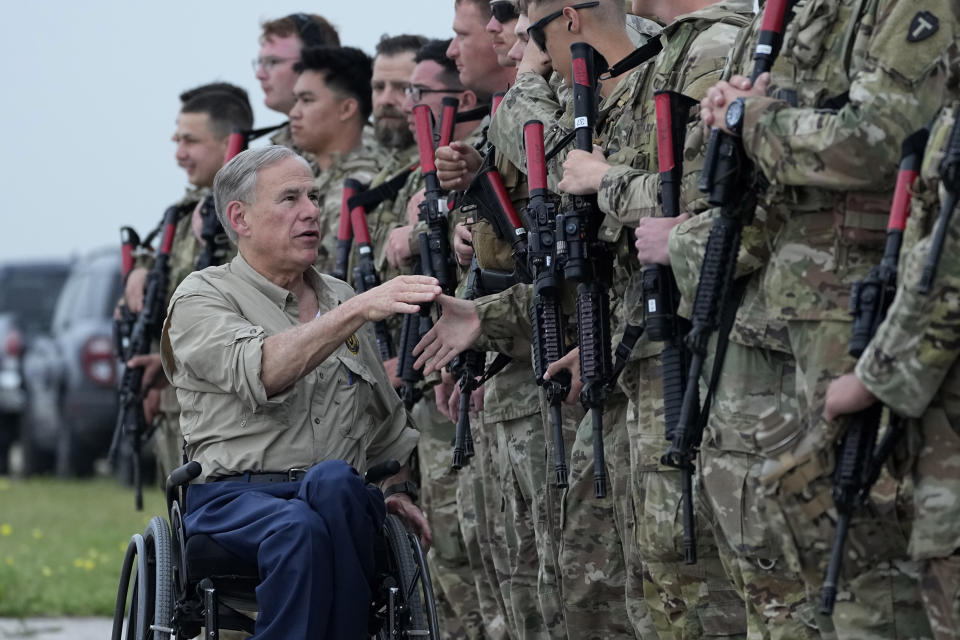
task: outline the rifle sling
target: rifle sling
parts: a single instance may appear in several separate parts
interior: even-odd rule
[[[413,171],[419,165],[414,165],[381,184],[376,187],[362,191],[348,200],[348,207],[352,209],[358,206],[362,206],[367,214],[377,207],[382,202],[395,199]]]
[[[745,295],[749,276],[744,276],[733,282],[731,295],[727,296],[721,311],[720,321],[717,331],[717,346],[707,391],[698,419],[697,432],[702,433],[707,424],[711,405],[722,371],[729,340],[729,336],[735,321],[737,311]]]
[[[494,360],[479,379],[476,386],[479,386],[483,384],[505,368],[512,360],[512,357],[502,353],[498,353]]]

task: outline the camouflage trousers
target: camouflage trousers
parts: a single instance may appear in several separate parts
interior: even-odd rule
[[[458,486],[457,490],[458,514],[465,539],[485,629],[488,637],[494,640],[501,638],[513,638],[513,611],[507,604],[510,600],[509,568],[502,495],[496,472],[497,444],[489,429],[484,425],[480,414],[471,414],[471,429],[476,454],[457,474]]]
[[[770,494],[779,505],[790,534],[783,542],[783,554],[795,557],[796,565],[791,568],[799,572],[810,591],[819,593],[834,540],[836,515],[832,498],[836,427],[823,419],[826,388],[834,378],[853,369],[854,361],[847,353],[851,324],[837,321],[789,321],[788,341],[795,360],[796,396],[802,436],[796,444],[768,459],[761,473]],[[837,600],[832,619],[837,636],[842,639],[911,638],[930,638],[931,634],[921,601],[918,585],[920,563],[910,560],[906,552],[912,508],[909,499],[912,493],[909,478],[899,483],[885,471],[872,490],[867,504],[855,510],[847,540]]]
[[[429,392],[411,411],[420,432],[418,455],[421,477],[421,505],[430,524],[433,536],[433,545],[428,555],[428,563],[433,583],[441,633],[445,638],[474,640],[486,637],[475,583],[458,515],[457,496],[458,478],[450,469],[452,445],[455,425],[436,409],[433,393]]]
[[[509,569],[510,597],[515,636],[519,639],[548,638],[566,638],[566,630],[563,620],[558,579],[555,510],[556,490],[547,484],[546,457],[547,453],[542,417],[539,413],[496,423],[499,475],[504,499],[504,516]]]
[[[657,638],[643,594],[643,572],[635,546],[635,522],[630,491],[629,447],[626,430],[626,398],[621,394],[609,395],[603,412],[603,429],[607,482],[607,498],[595,498],[594,491],[593,417],[588,411],[577,429],[570,456],[569,485],[563,495],[561,511],[561,539],[559,555],[564,614],[569,639]]]
[[[629,363],[622,375],[621,384],[629,393],[630,400],[627,411],[627,427],[629,440],[633,510],[636,515],[636,542],[633,551],[643,563],[643,592],[660,640],[683,640],[707,637],[743,638],[746,628],[744,604],[724,572],[705,512],[701,508],[697,523],[697,564],[684,564],[682,508],[681,471],[660,464],[660,458],[666,450],[661,362],[659,357],[649,357]]]
[[[777,416],[796,414],[794,370],[795,364],[790,356],[775,351],[749,347],[729,342],[700,451],[699,479],[703,497],[717,525],[715,530],[721,557],[747,606],[748,638],[790,639],[819,638],[816,611],[798,574],[789,569],[779,541],[788,535],[776,502],[766,499],[761,489],[760,474],[764,459],[757,437],[762,414],[775,407]],[[701,398],[706,396],[706,379],[712,370],[716,341],[714,337],[701,386]]]
[[[935,639],[960,637],[960,544],[960,440],[960,413],[956,408],[955,400],[960,394],[960,363],[955,363],[930,405],[919,420],[910,421],[907,432],[909,439],[897,449],[913,452],[911,469],[914,491],[915,514],[909,545],[910,558],[924,561],[920,582],[921,593]]]

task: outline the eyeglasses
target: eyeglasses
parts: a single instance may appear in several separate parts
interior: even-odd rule
[[[425,87],[415,86],[409,86],[404,88],[404,94],[412,99],[414,103],[420,103],[423,94],[436,93],[459,93],[465,90],[461,89],[433,89]]]
[[[535,23],[531,24],[527,31],[530,37],[542,52],[546,53],[546,39],[544,27],[551,22],[562,15],[564,9],[569,8],[576,10],[596,7],[601,3],[597,0],[589,2],[585,2],[569,6],[549,14],[536,21]]]
[[[297,57],[289,57],[285,58],[273,57],[264,57],[251,60],[252,69],[256,72],[258,69],[263,68],[269,72],[281,64],[297,60]]]
[[[511,2],[507,1],[497,2],[490,5],[491,11],[494,18],[498,23],[505,24],[519,18],[519,14],[515,5]]]

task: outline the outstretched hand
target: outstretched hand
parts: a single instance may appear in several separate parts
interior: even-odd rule
[[[419,311],[419,304],[431,302],[441,294],[441,289],[437,280],[431,277],[415,275],[402,275],[394,278],[357,296],[355,300],[363,304],[362,311],[365,320],[373,322],[385,319],[392,315],[400,313],[415,313]]]
[[[473,345],[480,334],[480,319],[473,301],[461,299],[441,294],[437,299],[442,308],[441,317],[415,347],[412,353],[418,357],[414,365],[417,369],[424,367],[424,376],[440,369],[452,360],[457,354]]]

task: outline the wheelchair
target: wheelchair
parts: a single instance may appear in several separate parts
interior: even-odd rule
[[[220,629],[254,632],[254,616],[257,609],[255,590],[260,578],[256,564],[243,561],[205,535],[186,536],[183,521],[186,486],[201,473],[200,463],[190,461],[172,472],[165,483],[169,522],[161,516],[152,517],[143,534],[134,534],[127,548],[123,563],[113,619],[112,640],[171,640],[197,637],[204,627],[204,640],[219,640]],[[425,554],[416,535],[409,532],[397,516],[388,513],[381,536],[375,538],[376,573],[368,627],[370,638],[380,640],[424,639],[439,640],[435,600]],[[364,477],[367,483],[375,483],[398,472],[400,463],[392,461],[371,468]]]

